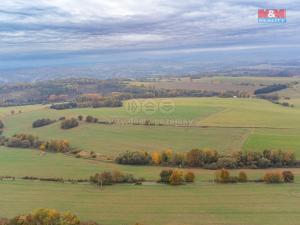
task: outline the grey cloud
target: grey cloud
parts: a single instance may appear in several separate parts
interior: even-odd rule
[[[125,0],[119,3],[124,5],[118,6],[118,1],[112,1],[110,5],[107,1],[81,0],[29,1],[6,0],[0,11],[0,55],[17,52],[32,53],[41,51],[52,52],[96,52],[100,54],[117,51],[138,51],[142,52],[173,49],[185,49],[209,47],[214,48],[218,47],[226,49],[232,49],[236,46],[243,46],[273,45],[274,34],[277,38],[275,43],[293,45],[299,45],[300,41],[300,4],[296,1],[267,1],[269,2],[243,0],[233,1],[209,1],[191,0],[185,1],[177,0],[151,1]],[[288,9],[288,23],[271,25],[257,23],[257,8],[273,8],[280,7]]]

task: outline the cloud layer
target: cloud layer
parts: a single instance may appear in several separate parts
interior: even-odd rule
[[[0,12],[0,59],[7,60],[44,55],[50,57],[55,54],[100,55],[111,54],[117,52],[137,52],[137,54],[153,56],[179,54],[184,54],[209,51],[224,51],[258,49],[264,47],[268,49],[300,47],[300,3],[296,0],[275,0],[264,3],[260,0],[235,0],[220,1],[198,0],[113,0],[8,0],[2,0]],[[286,8],[288,23],[284,24],[257,24],[257,8]]]

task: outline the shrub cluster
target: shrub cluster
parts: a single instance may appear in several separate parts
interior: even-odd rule
[[[83,182],[89,182],[89,180],[87,179],[71,179],[55,178],[46,178],[38,177],[28,176],[24,176],[26,177],[22,177],[21,179],[26,180],[35,180],[44,181],[59,182],[63,182],[61,183],[68,182],[74,183]]]
[[[33,122],[32,125],[33,128],[36,128],[44,126],[51,124],[55,122],[55,120],[53,120],[46,118],[48,119],[42,118],[44,119],[39,119]]]
[[[75,118],[69,118],[71,119],[66,119],[61,122],[61,128],[64,129],[70,129],[78,126],[79,124],[78,120]]]
[[[10,220],[6,220],[2,219],[0,224],[3,225],[33,225],[37,224],[44,225],[94,225],[99,225],[95,222],[81,222],[77,216],[73,214],[69,213],[61,213],[56,210],[52,209],[39,209],[32,213],[25,215],[20,215]]]
[[[151,162],[151,156],[150,154],[146,152],[138,151],[130,152],[128,151],[123,154],[121,154],[114,160],[119,164],[137,165],[143,165],[150,164]]]
[[[92,116],[88,115],[85,120],[86,122],[91,123],[97,123],[98,122],[98,118],[96,118]]]
[[[69,102],[65,103],[61,103],[53,104],[50,106],[51,109],[60,110],[68,109],[77,108],[77,104],[73,102]]]
[[[125,174],[119,171],[115,171],[111,172],[110,171],[106,171],[101,173],[96,173],[96,174],[90,177],[90,182],[94,184],[101,185],[110,185],[118,183],[135,183],[140,182],[145,180],[142,178],[137,179],[131,174]]]
[[[294,166],[296,162],[296,158],[294,152],[287,152],[279,150],[265,150],[262,152],[235,152],[228,154],[221,154],[214,150],[207,149],[209,150],[194,149],[184,153],[175,153],[170,149],[160,152],[157,151],[150,153],[142,151],[128,152],[121,154],[116,158],[116,162],[120,164],[139,165],[161,165],[195,167],[210,169],[217,169],[226,168],[230,169],[241,168],[261,168]]]
[[[238,176],[231,176],[228,170],[224,169],[220,169],[222,170],[217,171],[215,175],[215,182],[220,183],[235,183],[239,182],[244,183],[248,181],[248,178],[246,173],[242,171],[239,172]]]
[[[269,171],[264,174],[263,179],[255,180],[251,180],[251,182],[263,182],[271,184],[280,183],[293,183],[294,181],[294,176],[292,172],[290,171],[282,171],[284,172],[276,171]],[[244,171],[240,171],[238,175],[239,176],[231,176],[229,171],[226,169],[221,169],[221,170],[215,172],[215,182],[218,183],[235,183],[239,182],[244,183],[249,181],[247,175]]]
[[[9,138],[4,138],[4,137],[0,139],[0,145],[5,145],[6,147],[23,148],[33,148],[38,149],[43,151],[56,152],[60,152],[65,153],[70,151],[71,150],[70,146],[69,141],[65,140],[57,140],[43,141],[39,140],[39,138],[30,134],[15,134],[13,137]]]
[[[276,183],[293,183],[294,181],[294,176],[292,172],[290,171],[285,171],[281,172],[277,171],[269,171],[271,172],[266,172],[263,178],[264,182],[271,184]]]
[[[183,182],[191,183],[195,181],[195,176],[193,172],[188,172],[185,174],[183,174],[183,172],[179,170],[174,170],[168,169],[170,170],[162,170],[160,174],[160,178],[159,182],[165,183],[173,185],[179,185],[185,183]]]

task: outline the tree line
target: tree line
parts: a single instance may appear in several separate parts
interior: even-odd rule
[[[9,138],[4,137],[0,137],[0,145],[8,147],[21,148],[31,148],[38,149],[42,151],[55,152],[67,153],[67,152],[71,151],[71,149],[70,144],[68,140],[57,140],[43,141],[39,140],[39,138],[33,135],[29,134],[16,134]]]
[[[119,164],[136,165],[154,165],[169,166],[190,167],[194,167],[210,169],[214,169],[227,168],[231,169],[242,168],[259,168],[282,167],[291,167],[299,165],[294,152],[278,150],[269,150],[267,149],[262,152],[249,151],[245,152],[239,151],[226,154],[227,153],[219,153],[218,151],[209,149],[204,150],[202,149],[193,149],[187,152],[174,152],[170,149],[161,152],[157,151],[151,152],[141,151],[127,151],[116,157],[115,162]]]
[[[60,110],[76,108],[92,108],[111,107],[122,107],[123,105],[122,101],[119,99],[114,98],[112,97],[108,97],[110,98],[106,98],[94,100],[87,100],[83,102],[79,102],[78,100],[73,100],[72,102],[56,103],[51,105],[50,108],[53,109]]]
[[[213,180],[217,183],[236,183],[241,182],[239,183],[252,182],[264,182],[268,184],[285,183],[293,183],[294,181],[294,174],[290,171],[267,171],[262,178],[255,180],[248,180],[248,176],[247,176],[246,172],[242,171],[239,172],[238,176],[232,176],[228,170],[226,169],[221,169],[215,173],[215,180]]]
[[[254,94],[256,95],[265,94],[266,94],[278,91],[285,89],[289,87],[287,84],[274,84],[269,86],[268,86],[255,90]]]
[[[1,121],[3,120],[0,120],[0,136],[3,132],[4,126],[4,123]]]

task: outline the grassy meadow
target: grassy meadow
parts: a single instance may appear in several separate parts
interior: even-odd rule
[[[294,184],[269,185],[261,183],[231,184],[222,185],[213,183],[215,171],[200,169],[186,169],[194,172],[196,176],[196,183],[174,187],[155,183],[162,168],[153,166],[129,166],[78,158],[62,154],[44,153],[35,150],[0,147],[0,176],[16,176],[16,180],[0,180],[0,217],[12,217],[20,213],[26,213],[38,208],[53,208],[63,211],[71,211],[84,220],[93,220],[105,225],[131,225],[137,222],[147,225],[180,225],[184,224],[195,225],[205,225],[209,224],[220,225],[269,225],[296,225],[300,219],[299,201],[300,197],[300,169],[291,169],[295,175],[296,180]],[[57,139],[68,139],[72,146],[84,150],[94,151],[106,155],[114,156],[127,150],[163,150],[170,147],[175,151],[187,151],[193,148],[212,148],[222,151],[245,150],[262,150],[266,148],[292,150],[300,157],[300,107],[288,108],[259,99],[187,98],[169,99],[174,102],[175,108],[171,115],[158,111],[150,115],[142,111],[132,115],[126,111],[126,102],[123,108],[89,108],[65,110],[52,110],[45,105],[0,108],[0,118],[5,123],[4,135],[8,136],[22,132],[38,135],[42,140]],[[191,127],[171,125],[159,126],[132,125],[118,124],[112,125],[90,124],[81,121],[79,127],[68,130],[62,130],[59,122],[40,128],[32,128],[32,121],[43,118],[57,119],[61,117],[76,117],[91,115],[104,120],[115,120],[126,121],[132,119],[171,119],[175,121],[190,121]],[[24,176],[72,179],[85,179],[96,173],[110,170],[119,170],[125,173],[130,173],[137,177],[143,177],[151,181],[140,186],[132,185],[120,185],[106,186],[101,190],[94,185],[19,180]],[[252,170],[245,170],[250,179],[260,179],[267,170]],[[231,170],[232,175],[237,175],[240,170]],[[156,103],[166,99],[155,99]],[[142,105],[145,100],[137,100]],[[11,110],[17,112],[11,116]]]
[[[300,151],[298,139],[300,138],[300,108],[289,108],[273,104],[267,101],[255,99],[193,98],[175,98],[170,100],[174,102],[175,108],[171,114],[165,114],[158,110],[152,114],[147,114],[141,110],[135,116],[128,113],[125,108],[129,101],[121,108],[101,108],[95,109],[89,108],[65,110],[52,110],[44,105],[33,106],[31,110],[29,105],[21,114],[9,115],[11,108],[6,108],[2,118],[5,124],[4,135],[10,136],[16,133],[24,132],[34,134],[43,139],[68,139],[74,147],[113,156],[127,150],[145,150],[150,151],[171,148],[177,151],[185,151],[195,148],[212,148],[222,151],[245,150],[262,150],[266,148],[292,150],[300,156]],[[108,125],[81,123],[79,127],[68,130],[61,130],[59,122],[40,128],[32,128],[32,122],[41,118],[57,119],[62,116],[69,117],[76,117],[80,115],[91,115],[100,119],[121,121],[122,124]],[[123,124],[123,122],[133,119],[137,120],[148,119],[152,121],[158,120],[167,121],[171,119],[173,124],[165,126],[148,126]],[[181,126],[183,121],[188,121],[192,127],[176,126],[177,121]],[[158,103],[165,99],[154,99]],[[146,100],[138,100],[141,105]]]
[[[42,154],[35,150],[24,150],[0,147],[0,167],[1,175],[11,175],[16,176],[17,180],[0,180],[0,217],[12,217],[18,214],[26,213],[38,208],[53,208],[63,211],[70,211],[76,214],[83,220],[94,220],[102,224],[112,225],[125,224],[131,225],[137,222],[148,225],[181,224],[201,225],[212,224],[234,224],[265,225],[270,224],[295,225],[300,218],[300,211],[298,204],[300,197],[300,169],[291,169],[296,177],[296,182],[292,184],[269,185],[262,183],[230,184],[216,184],[212,183],[216,171],[200,169],[184,169],[193,171],[196,176],[196,183],[175,187],[156,183],[162,167],[144,166],[126,166],[83,159],[79,159],[61,154],[54,154],[50,153]],[[139,186],[126,184],[122,185],[104,186],[102,190],[95,186],[83,183],[79,184],[32,181],[18,180],[23,176],[55,177],[72,178],[87,178],[94,173],[109,170],[118,170],[140,176],[152,181]],[[259,179],[267,170],[244,170],[250,179]],[[232,175],[237,175],[239,170],[230,170]]]
[[[0,216],[11,217],[19,213],[31,211],[35,208],[55,208],[62,211],[71,211],[84,220],[95,220],[102,224],[112,225],[141,223],[150,225],[177,224],[206,225],[210,224],[217,225],[225,224],[248,225],[297,225],[300,218],[299,202],[300,198],[300,184],[267,185],[263,184],[237,184],[219,185],[208,183],[195,184],[176,187],[151,183],[140,186],[130,185],[118,185],[105,187],[101,190],[94,186],[82,184],[59,184],[50,182],[12,181],[1,181],[0,186]]]

